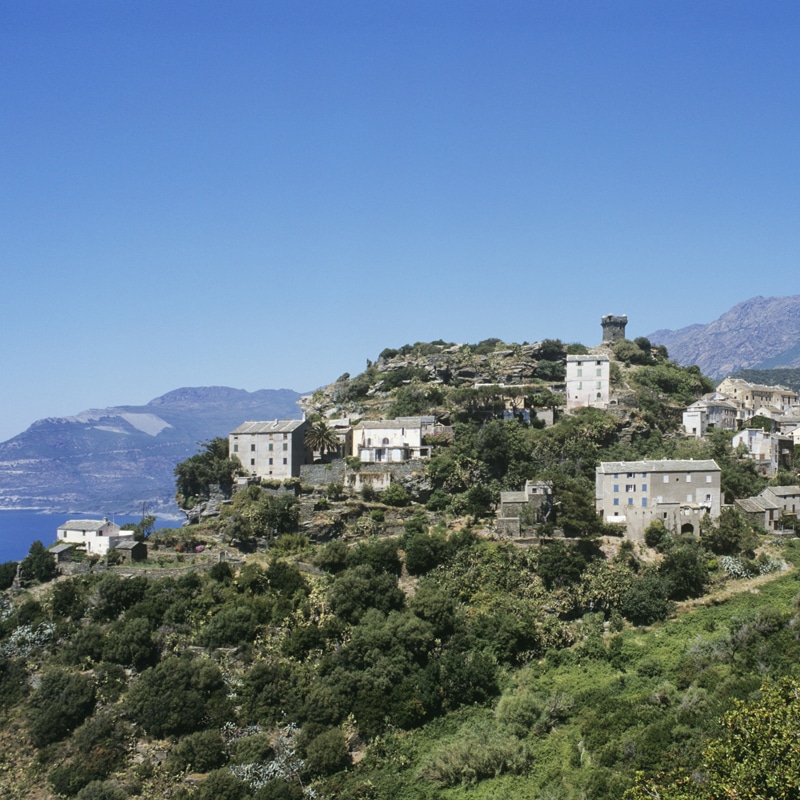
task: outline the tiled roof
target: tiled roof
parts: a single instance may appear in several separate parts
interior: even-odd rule
[[[306,422],[305,420],[297,419],[289,419],[285,420],[261,421],[247,421],[243,423],[231,432],[231,435],[293,432]]]
[[[92,531],[100,530],[109,521],[104,519],[105,520],[71,520],[66,522],[58,527],[59,530],[64,529],[69,530]]]
[[[621,462],[601,462],[597,469],[601,474],[632,472],[695,472],[720,471],[719,467],[714,460],[671,460],[664,459],[660,460],[627,461]]]

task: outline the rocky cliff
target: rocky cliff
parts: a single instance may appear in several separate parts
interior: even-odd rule
[[[740,369],[771,369],[781,367],[800,367],[800,295],[784,297],[756,297],[738,304],[710,324],[696,324],[677,330],[659,330],[648,336],[652,343],[666,345],[671,358],[683,365],[697,364],[703,373],[713,378],[721,378]]]
[[[89,410],[73,417],[43,419],[36,422],[24,432],[0,445],[0,508],[33,508],[67,512],[108,513],[137,512],[145,501],[151,513],[177,512],[173,470],[178,462],[197,452],[198,442],[225,435],[246,419],[298,418],[301,414],[297,404],[300,394],[287,389],[250,392],[224,387],[179,388],[144,405]]]

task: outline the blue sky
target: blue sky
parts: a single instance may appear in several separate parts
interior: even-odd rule
[[[487,1],[388,0],[188,2],[27,1],[0,5],[0,258],[2,262],[0,441],[12,437],[40,417],[70,415],[92,407],[142,403],[177,387],[206,385],[307,390],[360,370],[385,347],[436,339],[472,343],[492,336],[518,342],[551,338],[595,344],[605,313],[628,313],[630,336],[712,320],[749,296],[800,294],[800,47],[800,6],[795,2]]]

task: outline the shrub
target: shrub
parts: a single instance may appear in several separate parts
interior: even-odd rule
[[[221,724],[230,715],[230,706],[226,697],[227,691],[219,669],[213,662],[202,658],[193,658],[185,656],[169,657],[156,666],[145,671],[133,685],[127,694],[125,706],[132,719],[148,733],[157,736],[180,735],[194,732],[202,724]]]
[[[409,505],[411,501],[411,497],[403,486],[398,483],[391,483],[381,494],[381,501],[389,506],[402,507]]]
[[[31,738],[36,747],[40,748],[63,738],[81,724],[92,711],[95,701],[95,692],[91,679],[82,675],[55,669],[51,669],[43,675],[39,688],[31,696],[28,712]]]
[[[189,769],[196,772],[207,772],[223,765],[226,759],[223,748],[222,737],[216,729],[197,732],[181,739],[169,754],[168,766],[177,771]]]
[[[351,761],[342,732],[336,727],[321,734],[311,741],[306,748],[305,766],[310,775],[315,776],[329,775],[351,766]]]
[[[515,737],[501,732],[489,722],[483,722],[465,729],[450,740],[441,745],[425,760],[418,773],[420,777],[436,786],[443,788],[473,784],[483,779],[497,777],[503,774],[522,774],[528,770],[532,762],[532,757],[527,745]]]

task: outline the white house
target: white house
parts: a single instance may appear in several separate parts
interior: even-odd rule
[[[566,407],[568,411],[576,408],[585,407],[607,408],[609,404],[610,386],[610,360],[607,354],[568,355],[566,362]]]
[[[654,520],[661,520],[667,528],[677,533],[699,533],[699,522],[706,513],[715,518],[719,516],[721,507],[721,470],[714,460],[663,460],[622,462],[602,462],[596,469],[596,509],[605,522],[625,525],[628,537],[641,540],[646,527]]]
[[[229,452],[232,457],[237,457],[244,468],[250,475],[261,478],[282,480],[286,478],[299,476],[301,464],[311,463],[311,454],[304,441],[305,434],[310,425],[306,420],[290,419],[288,420],[258,421],[246,421],[229,434]]]
[[[358,457],[362,463],[379,463],[383,462],[398,463],[414,459],[430,457],[431,447],[423,443],[423,438],[436,432],[435,417],[401,417],[393,420],[365,420],[353,427],[352,455]]]
[[[737,407],[720,393],[715,392],[707,394],[697,401],[688,406],[683,415],[683,427],[686,434],[698,438],[702,438],[710,427],[725,430],[736,430],[737,424]]]
[[[122,542],[133,540],[133,531],[124,531],[115,523],[105,518],[101,520],[70,520],[66,522],[57,529],[57,540],[61,543],[75,544],[84,548],[87,553],[102,556]]]
[[[759,428],[745,428],[734,435],[731,445],[734,450],[742,446],[746,449],[746,457],[754,461],[758,469],[763,475],[774,475],[780,467],[788,467],[791,462],[793,444],[791,436],[784,436],[767,432]]]

